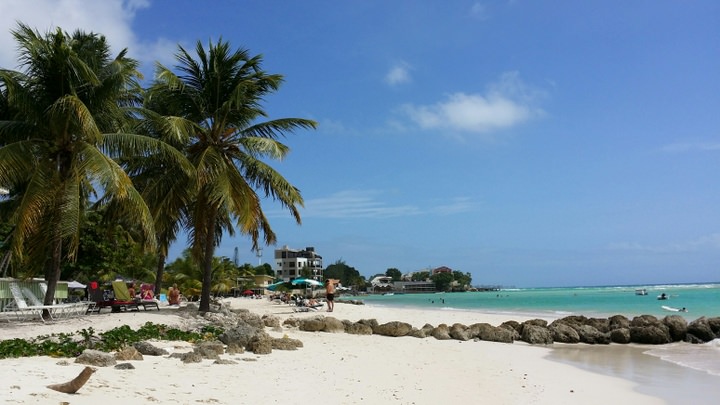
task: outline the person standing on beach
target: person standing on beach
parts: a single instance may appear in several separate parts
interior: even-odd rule
[[[333,279],[326,279],[325,284],[326,282],[326,299],[328,303],[328,312],[333,312],[334,306],[334,299],[336,284],[341,280]]]

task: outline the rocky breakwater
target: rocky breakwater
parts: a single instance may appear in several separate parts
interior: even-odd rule
[[[616,315],[609,318],[588,318],[584,316],[568,316],[549,323],[541,319],[535,319],[522,322],[508,321],[498,326],[482,323],[466,325],[456,323],[451,325],[443,324],[435,326],[427,324],[419,329],[405,322],[395,321],[380,324],[374,319],[364,319],[356,322],[342,321],[332,317],[318,315],[314,317],[300,319],[290,318],[284,321],[283,326],[292,328],[296,327],[301,331],[361,334],[374,334],[392,337],[409,336],[420,338],[433,337],[440,340],[479,340],[509,343],[521,341],[531,344],[547,345],[552,343],[621,344],[635,343],[656,345],[682,341],[693,343],[704,343],[720,337],[720,317],[707,318],[703,317],[688,323],[682,316],[672,315],[659,319],[650,315],[644,315],[629,319],[621,315]]]

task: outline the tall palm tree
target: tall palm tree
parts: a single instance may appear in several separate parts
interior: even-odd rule
[[[10,242],[13,259],[18,261],[28,259],[33,268],[44,269],[48,285],[45,304],[52,303],[63,260],[74,260],[77,251],[82,215],[94,198],[101,202],[120,202],[126,219],[136,224],[144,235],[153,235],[153,224],[150,212],[123,169],[113,158],[121,155],[144,156],[155,154],[173,156],[174,150],[156,139],[122,132],[136,116],[140,100],[138,62],[127,57],[125,49],[112,58],[105,38],[97,34],[79,31],[69,34],[59,29],[44,35],[23,24],[12,32],[19,49],[19,60],[22,71],[0,70],[0,92],[5,111],[4,118],[0,123],[0,183],[11,190],[9,197],[12,208],[7,219],[14,227]],[[145,241],[152,244],[154,239],[146,236]]]
[[[297,118],[277,119],[259,122],[267,116],[261,105],[264,97],[278,90],[283,79],[281,75],[267,73],[261,68],[262,56],[251,57],[244,48],[232,51],[228,43],[221,39],[216,43],[209,43],[207,52],[200,41],[195,47],[196,59],[180,45],[177,55],[177,73],[159,64],[156,79],[147,96],[147,108],[163,108],[178,117],[192,121],[195,125],[185,149],[186,155],[195,167],[194,193],[191,204],[184,208],[183,223],[191,239],[193,257],[200,263],[203,274],[200,312],[208,311],[210,307],[212,265],[214,252],[224,233],[234,234],[235,228],[251,237],[254,249],[259,248],[259,241],[262,236],[265,244],[275,243],[276,237],[262,209],[259,191],[279,202],[288,210],[297,222],[301,222],[298,208],[303,202],[300,192],[262,159],[283,159],[290,149],[278,140],[283,134],[299,129],[309,129],[317,127],[314,121]]]

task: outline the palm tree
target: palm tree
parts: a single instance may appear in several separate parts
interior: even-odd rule
[[[191,241],[193,256],[200,264],[203,274],[200,311],[205,312],[210,308],[211,279],[214,250],[226,232],[232,236],[236,227],[242,233],[250,236],[254,249],[258,249],[261,235],[265,244],[273,244],[277,240],[262,209],[259,191],[279,202],[290,211],[296,222],[301,223],[298,207],[303,205],[301,192],[261,159],[283,159],[290,149],[278,140],[283,134],[299,129],[316,128],[315,121],[297,118],[288,118],[257,122],[267,117],[261,105],[265,96],[278,90],[283,79],[281,75],[267,73],[261,69],[262,56],[251,57],[245,49],[231,50],[229,44],[221,39],[216,43],[209,42],[207,52],[199,41],[196,46],[197,61],[180,45],[177,57],[177,73],[159,64],[156,79],[148,93],[146,106],[151,109],[160,108],[177,116],[194,122],[195,126],[185,149],[186,155],[196,168],[193,201],[183,209],[183,225],[188,231]]]
[[[63,260],[74,260],[77,251],[82,216],[94,197],[100,203],[118,202],[127,221],[137,224],[142,235],[153,235],[153,222],[150,212],[123,169],[113,158],[121,155],[146,156],[153,154],[173,157],[173,150],[156,139],[122,132],[136,116],[140,100],[138,63],[126,56],[126,49],[112,59],[106,39],[98,34],[76,31],[71,35],[59,29],[43,35],[23,24],[18,24],[18,28],[12,32],[19,48],[19,60],[22,71],[0,70],[0,91],[4,108],[3,119],[0,123],[0,184],[10,189],[8,221],[14,228],[9,242],[14,261],[26,260],[35,269],[44,269],[48,287],[44,303],[52,304]],[[154,238],[145,236],[145,241],[152,246]]]

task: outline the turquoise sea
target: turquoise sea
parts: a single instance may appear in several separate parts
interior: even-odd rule
[[[667,315],[681,315],[689,321],[702,317],[720,317],[720,282],[686,284],[541,288],[516,288],[482,292],[417,294],[369,295],[353,297],[370,305],[394,307],[407,307],[420,309],[461,310],[506,315],[508,321],[522,316],[559,318],[568,315],[584,315],[590,317],[607,317],[618,314],[631,319],[636,316],[647,314],[661,318]],[[702,392],[707,393],[708,383],[714,387],[720,387],[720,338],[706,344],[694,345],[682,342],[665,345],[640,347],[643,356],[650,356],[661,363],[651,367],[640,367],[630,349],[624,350],[621,345],[615,345],[612,365],[598,361],[588,361],[587,356],[575,357],[568,354],[572,350],[555,350],[551,359],[570,363],[598,372],[632,380],[641,385],[649,386],[648,381],[656,378],[660,372],[679,381],[691,381],[704,388]],[[661,394],[662,387],[655,387],[654,394],[673,399],[673,393]],[[688,312],[673,312],[662,307],[686,308]],[[635,295],[638,289],[645,289],[648,295]],[[663,301],[657,298],[664,293],[668,298]],[[619,364],[635,364],[628,367],[618,367]],[[712,388],[714,393],[720,394],[720,388]],[[649,360],[640,363],[645,364],[653,362]]]
[[[571,314],[592,317],[606,317],[618,314],[631,318],[635,316],[647,314],[662,317],[671,314],[681,315],[690,321],[702,316],[711,317],[720,316],[720,282],[664,285],[608,286],[547,288],[516,288],[493,291],[453,293],[374,295],[356,297],[374,305],[401,307],[472,310],[501,314],[507,313],[510,320],[512,314],[560,317]],[[671,312],[662,307],[686,308],[688,312]],[[647,295],[635,295],[638,289],[647,290]],[[665,300],[656,299],[663,293],[669,298]]]

